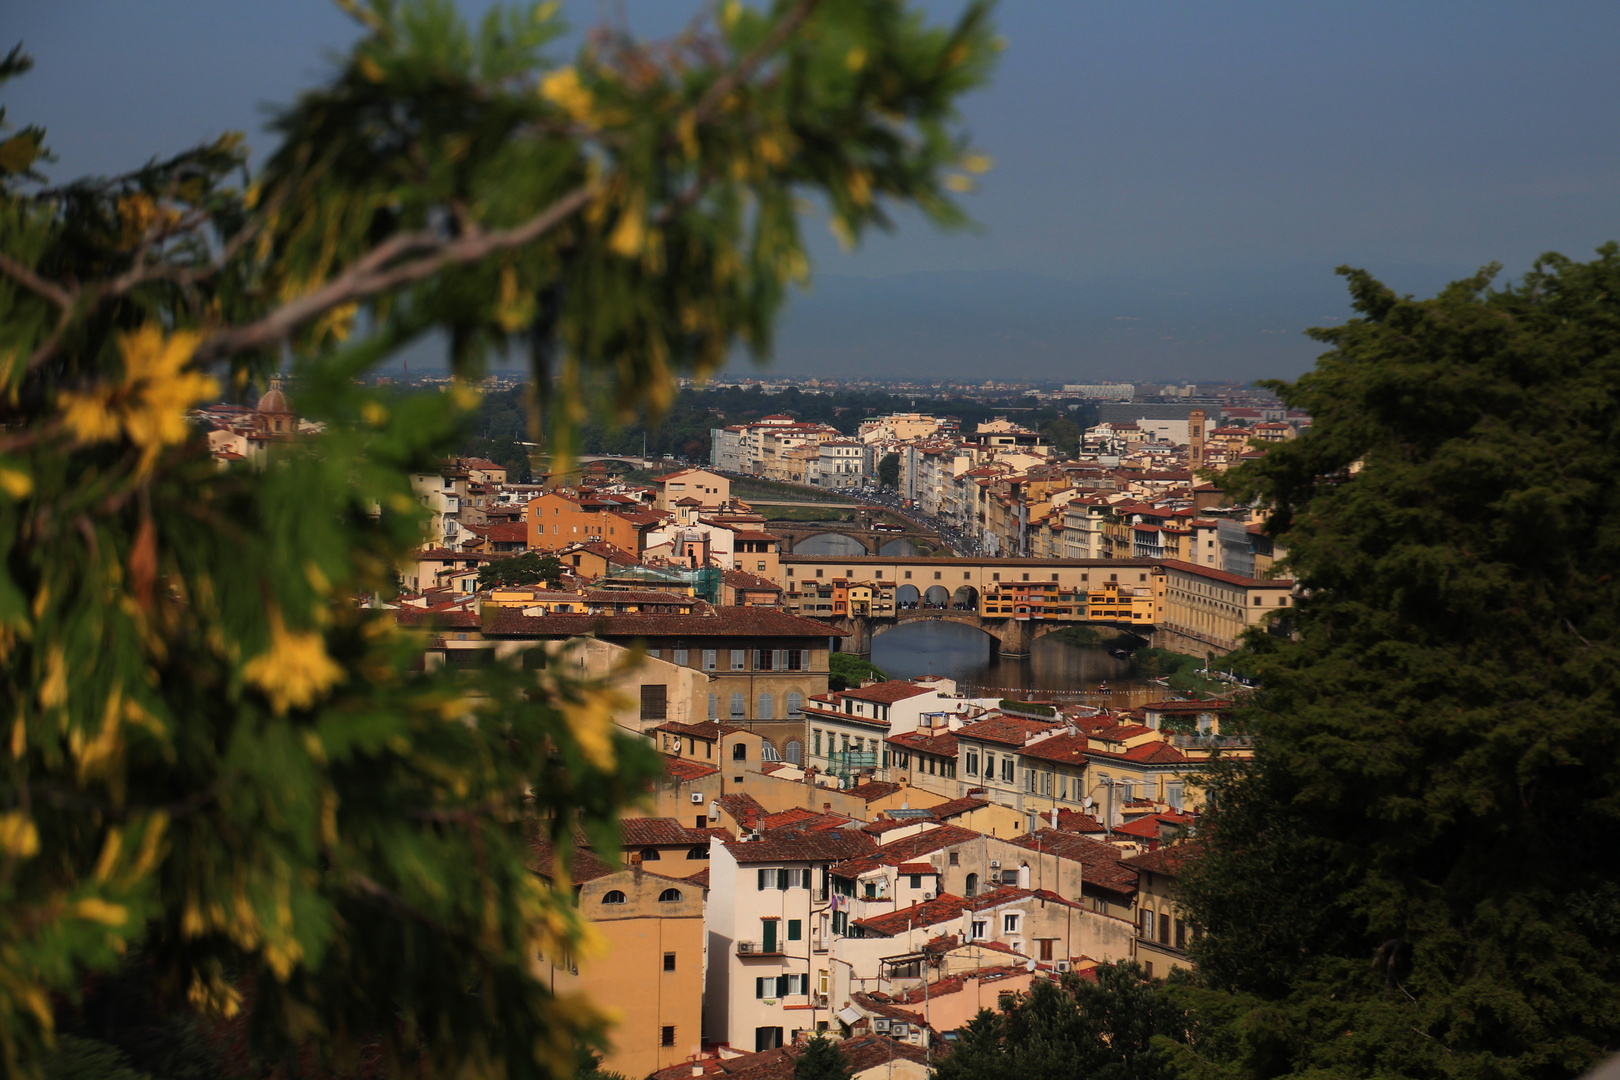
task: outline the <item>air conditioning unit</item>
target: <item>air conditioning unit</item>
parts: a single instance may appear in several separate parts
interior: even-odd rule
[[[1000,860],[990,860],[989,864],[990,868],[994,869],[998,869],[1002,866]]]
[[[923,897],[924,901],[932,901],[935,897],[935,892],[924,892]]]
[[[896,1021],[890,1026],[890,1034],[897,1038],[905,1037],[908,1032],[908,1024]]]
[[[1055,964],[1055,968],[1059,973],[1069,972],[1072,966],[1070,960],[1058,960]]]
[[[891,1022],[889,1018],[883,1017],[875,1017],[872,1022],[874,1031],[887,1032],[891,1031]]]
[[[691,795],[691,804],[699,805],[704,802],[704,795],[699,792],[693,792]]]

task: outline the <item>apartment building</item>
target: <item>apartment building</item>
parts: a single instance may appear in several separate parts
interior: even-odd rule
[[[705,917],[705,935],[710,962],[704,991],[706,1040],[741,1050],[763,1051],[785,1045],[800,1031],[813,1032],[831,1018],[830,865],[869,853],[876,845],[858,829],[771,835],[760,840],[711,841],[709,865],[710,894]]]

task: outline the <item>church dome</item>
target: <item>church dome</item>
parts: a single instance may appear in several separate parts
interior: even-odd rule
[[[278,414],[289,415],[293,412],[281,388],[279,379],[273,379],[268,390],[259,400],[256,407],[256,412],[263,414]]]

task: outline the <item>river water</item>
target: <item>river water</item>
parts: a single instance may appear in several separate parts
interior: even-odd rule
[[[793,553],[799,555],[826,557],[861,556],[868,553],[858,540],[846,535],[829,533],[810,537],[795,543]],[[909,538],[900,537],[885,542],[880,549],[881,555],[897,557],[915,557],[919,550]]]
[[[909,678],[921,675],[941,675],[957,680],[961,692],[982,696],[998,696],[1011,691],[1054,691],[1056,700],[1125,709],[1171,696],[1165,688],[1131,676],[1130,662],[1114,658],[1102,647],[1072,645],[1052,636],[1037,639],[1028,658],[1001,657],[995,650],[995,640],[973,627],[953,623],[913,622],[892,629],[872,639],[871,662],[892,678]],[[1106,681],[1108,693],[1099,693],[1097,687]]]

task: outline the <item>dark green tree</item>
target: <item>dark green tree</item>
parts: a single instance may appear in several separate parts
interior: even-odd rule
[[[1203,937],[1192,946],[1206,987],[1186,992],[1201,1019],[1179,1064],[1188,1076],[1336,1075],[1558,1080],[1581,1073],[1620,1044],[1620,765],[1620,506],[1611,496],[1620,467],[1620,249],[1610,243],[1588,264],[1546,255],[1520,283],[1492,288],[1493,267],[1426,300],[1399,296],[1361,271],[1345,271],[1358,316],[1343,327],[1312,332],[1331,348],[1299,382],[1271,384],[1287,403],[1314,416],[1310,433],[1229,476],[1229,492],[1270,505],[1268,531],[1286,545],[1301,595],[1284,635],[1253,635],[1244,661],[1265,683],[1248,720],[1260,741],[1254,764],[1215,770],[1204,856],[1178,884]]]
[[[936,1080],[1002,1080],[1010,1076],[1036,1080],[1164,1080],[1170,1075],[1154,1039],[1177,1031],[1171,1020],[1175,1013],[1162,990],[1146,980],[1135,961],[1099,965],[1095,983],[1071,973],[1061,977],[1061,982],[1036,981],[1025,995],[1003,995],[996,1014],[984,1009],[962,1032],[952,1053],[935,1069]]]
[[[499,559],[480,567],[477,580],[480,589],[502,586],[514,586],[544,584],[551,589],[559,585],[564,569],[557,556],[533,551],[529,551],[509,558]]]
[[[829,687],[834,690],[841,690],[860,686],[862,682],[869,680],[886,680],[887,676],[883,671],[860,656],[850,653],[835,652],[829,656]]]
[[[794,1063],[794,1080],[851,1080],[853,1073],[837,1043],[823,1035],[818,1034],[807,1042]]]
[[[898,487],[900,466],[899,454],[891,452],[880,459],[877,468],[877,474],[880,484],[885,487]]]

